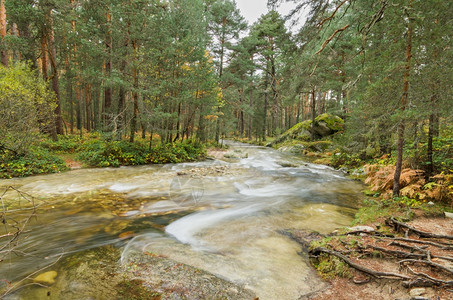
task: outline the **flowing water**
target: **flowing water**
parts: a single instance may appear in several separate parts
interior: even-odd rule
[[[30,201],[34,201],[36,216],[31,217],[15,248],[13,244],[1,251],[16,250],[0,263],[0,280],[14,282],[52,263],[62,255],[68,256],[80,251],[110,244],[122,248],[121,263],[126,264],[139,252],[146,251],[167,256],[173,260],[193,266],[250,289],[262,299],[297,299],[302,295],[318,290],[323,285],[310,270],[307,258],[300,254],[301,247],[281,232],[292,228],[312,230],[327,233],[350,222],[360,195],[361,185],[344,177],[342,173],[325,166],[312,164],[290,155],[266,148],[230,142],[230,151],[245,158],[223,159],[192,163],[151,166],[75,170],[66,173],[0,181],[0,192],[12,185],[23,193],[9,189],[2,199],[7,218],[17,220],[20,226],[31,214]],[[4,225],[0,235],[14,229]]]

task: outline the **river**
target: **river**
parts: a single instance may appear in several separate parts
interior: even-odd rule
[[[345,177],[343,173],[326,166],[312,164],[292,155],[267,148],[230,142],[230,152],[242,158],[214,159],[191,163],[96,169],[80,169],[63,173],[0,181],[0,192],[12,186],[20,191],[10,189],[1,197],[8,221],[15,220],[22,224],[32,213],[30,202],[34,202],[36,211],[15,245],[10,245],[1,252],[4,260],[0,264],[0,281],[12,283],[54,262],[62,256],[70,256],[87,249],[95,249],[104,245],[113,245],[123,251],[118,264],[126,264],[136,252],[148,251],[200,269],[249,289],[262,299],[297,299],[302,295],[318,290],[324,286],[308,266],[308,258],[300,254],[300,246],[281,232],[292,228],[312,230],[327,233],[350,223],[360,198],[361,185]],[[13,230],[12,226],[3,226],[0,235]],[[28,299],[27,297],[17,293],[14,299]]]

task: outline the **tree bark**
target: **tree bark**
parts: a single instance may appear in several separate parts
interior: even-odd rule
[[[134,40],[132,43],[134,59],[135,64],[134,65],[133,73],[134,81],[133,102],[134,107],[133,110],[133,116],[131,122],[130,142],[134,142],[136,129],[137,125],[138,109],[138,81],[137,58],[137,42]]]
[[[311,127],[311,141],[314,141],[315,139],[314,125],[316,116],[316,101],[315,92],[315,88],[313,87],[311,92],[312,96],[311,109],[311,122],[312,120]]]
[[[54,43],[54,36],[52,14],[51,9],[46,16],[48,25],[48,35],[47,33],[48,41],[48,49],[51,66],[52,72],[51,79],[52,77],[52,89],[54,92],[56,97],[55,102],[56,106],[54,111],[55,117],[55,123],[56,133],[62,135],[64,134],[63,127],[63,122],[60,102],[59,81],[57,65],[56,51]]]
[[[107,55],[105,65],[105,74],[106,78],[110,78],[111,74],[112,66],[112,50],[113,44],[111,26],[112,17],[109,11],[106,16],[108,29],[105,46],[106,46],[106,51]],[[104,101],[103,110],[104,130],[107,130],[110,126],[110,117],[112,102],[112,89],[110,85],[111,84],[107,84],[104,89]]]
[[[412,55],[412,23],[411,16],[408,16],[407,42],[406,47],[406,63],[404,75],[403,80],[403,93],[401,99],[401,112],[404,112],[406,109],[408,96],[409,84],[410,70],[410,66]],[[403,155],[404,141],[405,121],[402,115],[398,128],[397,156],[393,184],[393,197],[398,197],[400,193],[400,180],[402,165]],[[410,0],[409,7],[412,7],[412,0]]]
[[[0,36],[1,40],[0,49],[1,49],[0,54],[0,61],[2,65],[7,66],[8,66],[8,58],[4,40],[7,34],[6,21],[6,15],[5,0],[0,0]]]

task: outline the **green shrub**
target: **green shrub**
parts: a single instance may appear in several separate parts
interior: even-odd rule
[[[86,164],[90,166],[103,167],[115,167],[133,165],[172,163],[177,163],[197,160],[205,155],[205,149],[201,144],[194,142],[173,143],[164,145],[158,145],[149,149],[145,143],[137,142],[132,143],[125,141],[115,141],[89,140],[78,149],[79,153],[77,157]]]
[[[21,177],[38,174],[56,173],[62,171],[64,171],[68,169],[64,161],[60,158],[52,154],[46,149],[38,147],[33,147],[24,155],[17,155],[7,150],[0,151],[0,178],[4,178]]]
[[[80,136],[76,135],[68,135],[64,136],[59,136],[57,141],[54,141],[50,139],[45,139],[40,142],[40,146],[57,153],[74,153],[83,142],[84,141]]]

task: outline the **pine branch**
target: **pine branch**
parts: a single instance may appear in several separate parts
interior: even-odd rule
[[[339,29],[338,29],[326,40],[325,40],[320,49],[315,53],[319,55],[331,41],[338,33],[342,32],[347,29],[350,25],[351,24],[348,24],[343,27]]]

